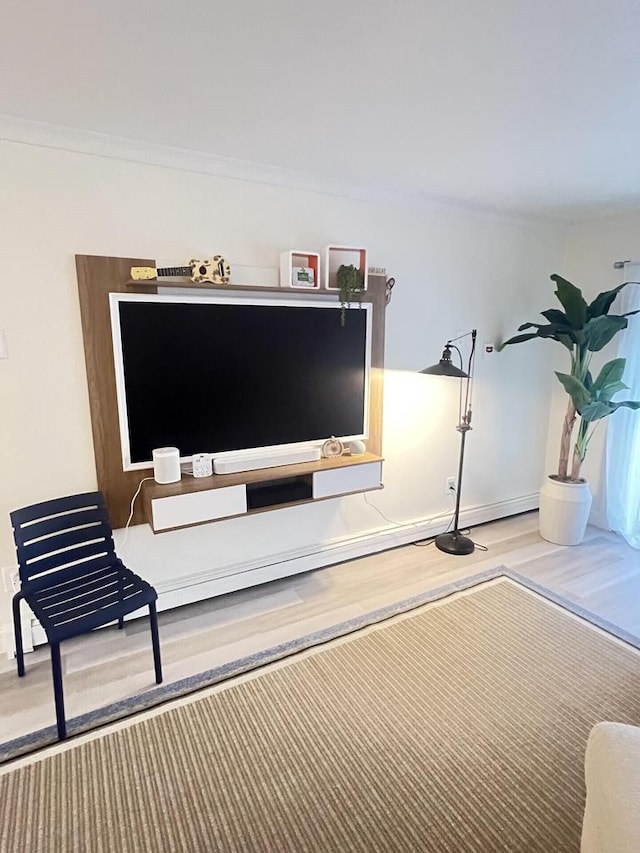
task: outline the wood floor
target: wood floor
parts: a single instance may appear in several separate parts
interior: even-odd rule
[[[488,548],[465,557],[450,556],[429,545],[410,545],[159,614],[165,683],[175,681],[349,619],[487,569],[503,565],[542,584],[632,634],[640,635],[640,553],[630,548],[620,537],[591,527],[582,545],[570,549],[542,541],[537,531],[537,512],[477,527],[471,532],[474,540]],[[148,618],[127,622],[124,631],[108,628],[62,644],[67,719],[151,688],[154,684]],[[13,661],[0,661],[0,743],[55,723],[48,646],[26,655],[26,678],[18,679]]]

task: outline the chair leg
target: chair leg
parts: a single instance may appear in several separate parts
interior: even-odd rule
[[[59,741],[66,739],[66,726],[64,706],[62,675],[60,648],[59,643],[52,643],[50,647],[51,649],[51,656],[53,680],[55,705],[58,734]]]
[[[119,574],[119,583],[118,587],[119,591],[119,602],[122,606],[124,591],[124,586],[123,588],[124,578],[122,567]],[[122,630],[124,626],[124,616],[120,616],[118,620],[118,629]]]
[[[15,650],[18,676],[22,677],[25,675],[24,658],[22,635],[21,616],[20,607],[22,596],[18,593],[13,598],[12,604],[13,612],[14,633],[15,643]]]
[[[150,626],[151,630],[153,651],[155,671],[156,683],[161,684],[163,679],[162,674],[157,615],[155,601],[149,604],[150,620]]]

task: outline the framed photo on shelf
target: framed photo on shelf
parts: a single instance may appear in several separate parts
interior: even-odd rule
[[[313,289],[318,290],[320,286],[320,257],[319,253],[297,250],[290,250],[280,253],[280,286],[306,290]]]

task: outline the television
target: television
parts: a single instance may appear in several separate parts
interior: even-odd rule
[[[215,458],[239,451],[272,451],[299,446],[317,446],[333,435],[345,440],[367,438],[371,349],[372,306],[367,303],[347,309],[346,322],[341,324],[341,309],[334,298],[319,296],[299,300],[257,294],[217,293],[190,295],[110,293],[110,305],[123,471],[150,467],[154,447],[177,446],[182,461],[187,461],[196,453],[211,453]]]

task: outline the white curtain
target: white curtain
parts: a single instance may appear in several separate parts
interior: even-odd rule
[[[607,513],[610,528],[623,536],[632,547],[640,549],[640,412],[621,407],[608,419],[607,432],[606,463]],[[629,386],[629,390],[619,394],[616,398],[640,400],[640,314],[629,318],[628,327],[618,335],[618,356],[627,360],[623,381]],[[640,308],[640,284],[630,284],[619,293],[612,309],[613,314],[623,313]],[[640,282],[640,264],[625,264],[624,281]]]

